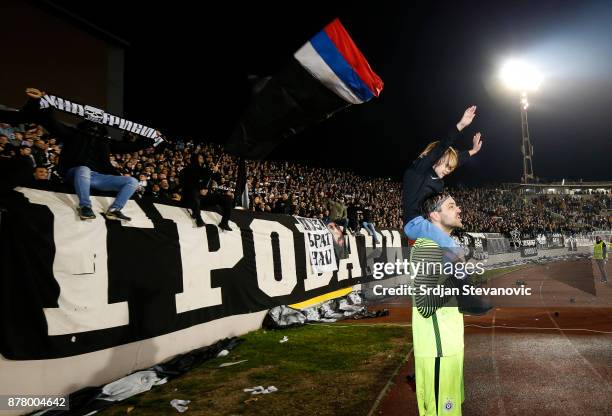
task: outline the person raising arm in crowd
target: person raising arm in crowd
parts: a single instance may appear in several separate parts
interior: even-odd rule
[[[92,209],[90,194],[91,189],[106,191],[118,191],[116,199],[104,214],[107,219],[131,221],[131,219],[122,213],[122,209],[138,187],[138,182],[135,178],[127,176],[120,176],[110,162],[110,153],[124,153],[137,151],[158,144],[153,139],[145,138],[135,142],[121,142],[110,139],[104,126],[86,120],[79,123],[77,128],[68,127],[55,119],[52,108],[40,109],[39,101],[46,94],[35,88],[27,88],[26,93],[30,99],[26,107],[26,112],[31,115],[46,129],[63,143],[63,148],[60,156],[58,169],[66,182],[74,186],[80,203],[77,209],[79,217],[83,220],[92,219],[96,217]]]

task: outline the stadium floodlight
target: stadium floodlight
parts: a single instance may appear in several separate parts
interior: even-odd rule
[[[526,93],[538,90],[542,82],[543,76],[536,68],[521,60],[512,59],[506,62],[502,67],[500,74],[500,76],[504,83],[509,89],[517,91],[521,93]]]
[[[542,82],[542,75],[536,68],[521,60],[513,59],[506,62],[502,67],[500,73],[500,77],[505,85],[510,89],[520,93],[520,104],[522,131],[522,140],[523,168],[522,183],[528,183],[535,179],[532,162],[533,148],[530,141],[529,134],[527,116],[527,111],[529,104],[527,96],[528,92],[532,92],[538,90]]]

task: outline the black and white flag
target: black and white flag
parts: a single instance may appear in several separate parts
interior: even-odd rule
[[[156,144],[163,139],[159,130],[134,122],[125,119],[108,113],[101,109],[93,106],[80,104],[70,100],[52,95],[46,94],[40,100],[40,108],[45,109],[50,107],[78,116],[82,117],[87,120],[96,123],[105,125],[153,139],[155,140]]]

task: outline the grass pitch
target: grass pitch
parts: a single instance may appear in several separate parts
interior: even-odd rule
[[[268,331],[258,330],[242,336],[246,340],[226,357],[212,359],[173,381],[120,403],[102,412],[103,415],[175,415],[179,413],[169,405],[172,399],[192,400],[185,415],[260,415],[264,416],[285,415],[367,415],[376,398],[397,366],[405,359],[411,346],[410,327],[394,325],[345,325],[341,323],[326,325],[318,324],[283,330]],[[260,385],[266,387],[272,385],[278,388],[276,393],[255,395],[243,392],[243,389]],[[249,360],[233,366],[219,368],[220,363]],[[288,343],[279,343],[283,336],[288,336]]]

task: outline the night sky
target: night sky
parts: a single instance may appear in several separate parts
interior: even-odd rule
[[[284,143],[270,157],[306,161],[318,165],[351,168],[362,174],[400,178],[402,171],[427,143],[437,138],[458,121],[467,105],[477,104],[479,113],[459,149],[470,148],[473,132],[483,132],[484,149],[464,167],[449,177],[449,183],[469,185],[519,180],[522,172],[519,96],[504,89],[496,75],[506,57],[524,58],[538,67],[545,76],[541,90],[530,96],[529,123],[534,152],[534,173],[544,180],[578,179],[609,180],[612,155],[612,2],[541,1],[535,2],[433,2],[411,5],[378,2],[365,9],[356,3],[319,4],[310,2],[245,5],[229,1],[219,8],[202,2],[198,12],[191,3],[170,2],[133,9],[112,1],[98,9],[87,9],[75,2],[55,2],[131,43],[126,53],[125,116],[158,127],[171,136],[223,142],[248,102],[250,91],[248,75],[264,76],[273,74],[303,43],[335,17],[339,17],[385,85],[381,97],[363,105],[354,106]]]

